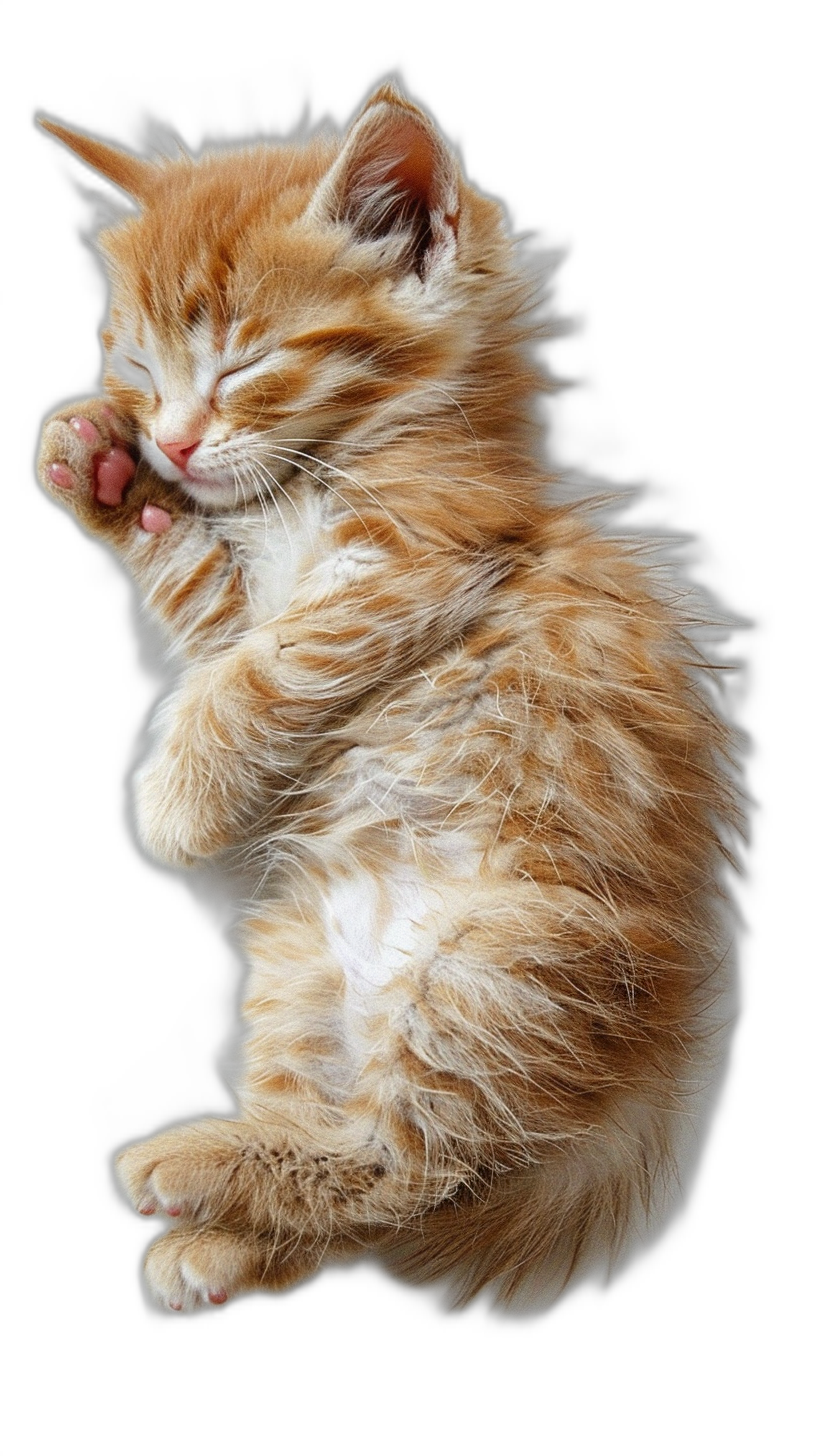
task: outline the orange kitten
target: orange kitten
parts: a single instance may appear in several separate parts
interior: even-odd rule
[[[103,397],[59,412],[45,426],[40,466],[43,485],[89,529],[115,544],[186,663],[179,690],[161,708],[156,745],[138,780],[138,824],[146,847],[172,866],[231,854],[259,867],[262,890],[246,927],[248,1032],[240,1115],[181,1127],[126,1151],[118,1171],[137,1210],[174,1220],[146,1256],[156,1298],[175,1310],[297,1280],[327,1258],[372,1245],[416,1277],[453,1273],[464,1296],[494,1280],[501,1296],[565,1280],[581,1260],[614,1248],[670,1162],[674,1125],[695,1077],[722,952],[715,914],[721,863],[739,814],[728,768],[729,741],[676,597],[663,590],[639,543],[602,535],[587,509],[557,503],[540,460],[534,405],[545,379],[530,357],[532,292],[496,205],[473,190],[427,116],[387,86],[373,96],[345,137],[148,162],[47,122],[46,127],[137,201],[140,211],[100,237],[112,284]]]

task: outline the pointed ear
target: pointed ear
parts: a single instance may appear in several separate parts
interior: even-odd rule
[[[424,279],[439,259],[455,249],[459,215],[460,180],[457,165],[427,116],[388,85],[373,95],[358,119],[351,127],[337,159],[319,188],[309,214],[349,224],[361,240],[392,239],[403,247],[406,264]]]
[[[93,138],[71,130],[59,124],[43,118],[38,118],[39,125],[60,140],[88,164],[137,200],[145,200],[151,189],[156,170],[152,164],[127,152],[112,147]]]

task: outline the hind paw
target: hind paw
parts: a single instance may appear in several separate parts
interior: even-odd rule
[[[214,1224],[202,1227],[190,1226],[171,1230],[155,1241],[148,1250],[145,1260],[146,1282],[156,1300],[170,1310],[186,1312],[207,1305],[220,1306],[234,1295],[256,1289],[281,1290],[314,1272],[328,1250],[326,1241],[307,1240],[300,1234],[278,1227],[273,1234],[261,1235]]]
[[[161,1213],[172,1218],[203,1221],[223,1214],[237,1194],[236,1179],[242,1156],[241,1123],[214,1120],[177,1128],[126,1149],[117,1160],[117,1174],[136,1211],[146,1215]]]
[[[159,1303],[174,1311],[188,1311],[206,1305],[221,1305],[234,1294],[273,1283],[274,1250],[252,1236],[245,1236],[218,1228],[189,1228],[170,1231],[155,1242],[148,1251],[145,1261],[145,1275],[150,1290]]]

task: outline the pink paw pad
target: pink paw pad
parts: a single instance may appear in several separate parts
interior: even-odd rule
[[[181,1311],[183,1307],[181,1303],[177,1302],[169,1301],[169,1309],[176,1311]]]
[[[208,1292],[208,1299],[211,1304],[219,1305],[225,1303],[228,1298],[228,1293],[225,1289],[221,1288],[216,1290],[212,1290]]]
[[[141,515],[140,522],[143,530],[152,534],[160,534],[168,529],[173,523],[172,518],[166,510],[148,502],[143,508]]]
[[[76,483],[75,476],[68,466],[60,463],[54,463],[49,466],[48,474],[51,480],[56,486],[62,489],[69,490],[74,488]]]
[[[155,1202],[150,1202],[140,1207],[138,1211],[141,1215],[146,1216],[154,1215],[157,1210],[157,1206]]]
[[[181,1205],[174,1205],[168,1206],[165,1211],[169,1217],[176,1218],[180,1216],[183,1210]]]
[[[85,443],[89,445],[95,445],[99,443],[101,439],[99,432],[91,421],[84,417],[72,417],[69,422],[71,426]]]
[[[96,481],[96,497],[103,505],[116,506],[121,504],[125,489],[132,479],[136,470],[135,463],[130,455],[122,447],[114,446],[99,457],[95,467]]]

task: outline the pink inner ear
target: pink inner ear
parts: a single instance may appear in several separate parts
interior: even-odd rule
[[[393,155],[395,159],[382,174],[383,183],[396,183],[401,191],[409,193],[431,210],[436,204],[437,185],[436,170],[439,160],[436,149],[430,137],[408,117],[393,120],[383,131],[380,143],[383,153]]]
[[[401,235],[405,246],[404,261],[422,277],[430,248],[450,233],[457,234],[458,208],[455,170],[432,130],[404,107],[376,107],[368,117],[364,116],[351,134],[338,168],[340,183],[335,198],[336,215],[351,224],[362,238],[382,238],[392,233]]]

